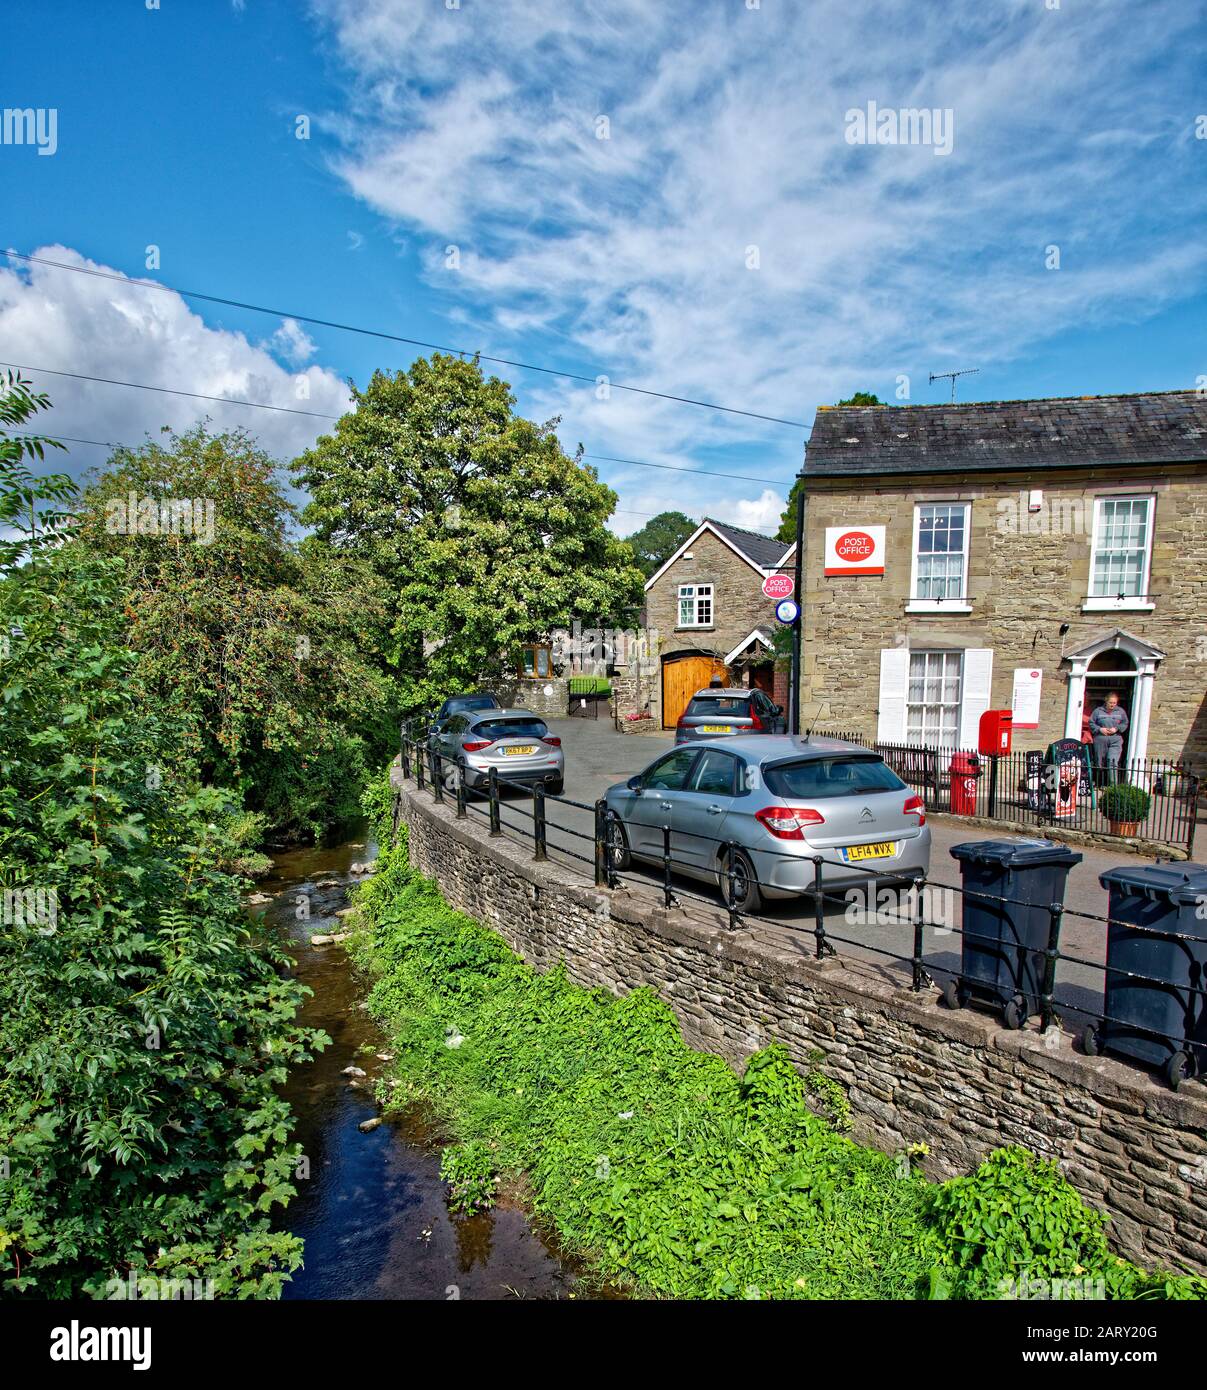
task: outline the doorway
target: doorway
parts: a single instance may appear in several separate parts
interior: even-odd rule
[[[1117,693],[1120,706],[1128,716],[1128,729],[1123,735],[1123,747],[1120,762],[1122,767],[1126,766],[1131,756],[1132,742],[1132,727],[1134,719],[1136,666],[1134,659],[1126,652],[1118,649],[1100,653],[1089,662],[1086,671],[1082,721],[1083,737],[1089,734],[1089,719],[1094,710],[1104,703],[1111,692]]]
[[[707,687],[713,675],[728,677],[724,663],[714,656],[697,652],[680,654],[664,658],[662,669],[662,723],[664,728],[674,728],[696,691]]]

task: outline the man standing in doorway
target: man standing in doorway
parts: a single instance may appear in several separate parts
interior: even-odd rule
[[[1110,691],[1104,703],[1095,708],[1090,717],[1090,731],[1093,737],[1095,760],[1099,775],[1109,784],[1117,783],[1123,745],[1122,735],[1129,729],[1129,721],[1125,710],[1120,706],[1118,692]]]

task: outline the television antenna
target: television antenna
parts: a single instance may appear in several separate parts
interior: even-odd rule
[[[940,373],[929,373],[929,381],[932,385],[937,379],[951,379],[951,399],[954,404],[956,397],[956,379],[961,376],[976,373],[980,369],[964,369],[964,370]]]

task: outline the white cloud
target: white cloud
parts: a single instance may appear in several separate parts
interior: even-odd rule
[[[356,195],[417,242],[430,279],[464,315],[485,350],[518,357],[517,334],[537,361],[576,359],[621,381],[808,422],[816,405],[868,388],[890,399],[899,374],[912,377],[912,401],[933,399],[926,372],[979,365],[970,393],[991,398],[1007,365],[1061,331],[1130,322],[1200,290],[1207,278],[1207,245],[1197,231],[1207,204],[1195,143],[1184,138],[1203,46],[1182,0],[1062,6],[1017,0],[953,11],[908,0],[813,0],[807,5],[654,5],[636,0],[569,6],[562,0],[492,0],[450,10],[398,0],[311,0],[348,74],[336,169]],[[717,445],[762,444],[767,462],[749,471],[792,480],[803,433],[618,392],[599,402],[589,386],[510,372],[526,411],[563,417],[562,440],[593,452],[663,460]],[[847,145],[844,114],[873,100],[881,106],[952,109],[955,148],[941,159],[928,147]],[[768,516],[767,494],[731,483],[709,484],[750,516]],[[1062,365],[1069,391],[1093,390],[1073,360]],[[1061,270],[1044,270],[1044,247],[1062,246]],[[461,247],[460,270],[445,269],[446,244]],[[608,116],[610,139],[596,139],[597,117]],[[624,483],[623,505],[637,507],[635,484]]]
[[[208,327],[176,293],[117,285],[111,281],[34,264],[25,269],[4,269],[0,261],[0,337],[6,359],[33,369],[22,373],[50,395],[54,409],[37,421],[41,433],[136,445],[165,425],[180,430],[208,417],[215,429],[243,426],[253,432],[271,455],[286,463],[334,423],[306,414],[259,409],[79,380],[53,371],[184,390],[207,396],[236,398],[337,417],[350,402],[346,385],[336,374],[315,365],[300,369],[315,347],[296,322],[286,319],[266,343],[255,345],[241,333]],[[69,248],[47,245],[34,253],[49,260],[115,273]],[[104,451],[72,447],[71,472],[102,462]],[[273,354],[282,353],[299,370],[290,372]]]

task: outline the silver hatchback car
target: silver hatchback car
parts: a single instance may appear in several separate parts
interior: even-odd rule
[[[736,687],[710,687],[696,692],[677,722],[675,736],[675,744],[754,733],[787,734],[787,720],[782,706],[774,703],[764,692],[756,688]]]
[[[609,856],[615,869],[627,868],[631,860],[662,861],[667,826],[674,870],[728,890],[730,845],[734,844],[734,902],[745,911],[757,912],[765,899],[788,898],[810,892],[815,884],[814,856],[822,856],[822,887],[828,892],[872,883],[906,882],[928,874],[931,840],[923,802],[873,751],[840,740],[780,735],[741,735],[678,747],[606,794]]]
[[[439,725],[430,742],[432,749],[441,756],[440,771],[447,789],[455,790],[459,775],[468,790],[484,790],[489,784],[489,771],[494,766],[500,778],[529,785],[543,784],[546,790],[558,795],[564,791],[564,754],[559,737],[551,734],[544,720],[528,710],[497,709],[455,714]]]

